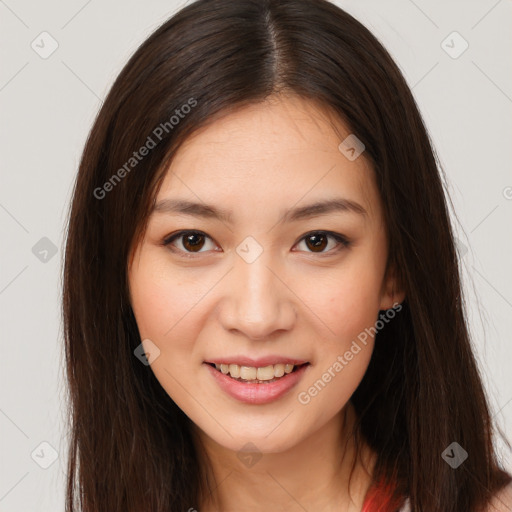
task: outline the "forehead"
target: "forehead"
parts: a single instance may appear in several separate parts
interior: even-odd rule
[[[310,101],[293,97],[271,97],[264,102],[248,106],[222,116],[198,131],[186,140],[177,152],[165,176],[156,201],[171,197],[214,203],[224,207],[230,204],[241,213],[244,209],[251,215],[263,209],[306,203],[330,196],[341,196],[361,204],[369,213],[375,210],[380,200],[375,186],[373,172],[363,153],[356,160],[350,161],[338,147],[351,132],[345,125],[320,106]]]

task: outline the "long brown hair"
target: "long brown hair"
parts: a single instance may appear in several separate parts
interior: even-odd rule
[[[399,69],[385,49],[363,25],[341,9],[324,0],[199,0],[182,9],[151,35],[132,56],[113,85],[93,125],[82,156],[70,211],[63,280],[63,315],[70,416],[70,442],[66,512],[181,512],[197,507],[208,486],[191,431],[191,422],[161,387],[150,369],[133,355],[141,341],[129,299],[126,271],[132,248],[140,241],[165,170],[178,148],[191,133],[224,114],[277,93],[294,94],[321,103],[342,120],[365,145],[365,156],[372,164],[384,206],[390,244],[389,259],[407,293],[402,312],[377,334],[374,352],[366,375],[351,399],[358,413],[358,433],[378,454],[373,479],[394,484],[397,495],[408,495],[414,511],[477,512],[511,477],[499,467],[493,447],[493,428],[485,395],[469,339],[453,235],[437,159],[415,101]],[[442,453],[455,441],[470,455],[456,470],[443,460]]]

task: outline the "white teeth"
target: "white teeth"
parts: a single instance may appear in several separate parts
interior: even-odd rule
[[[240,376],[240,366],[236,364],[230,364],[229,367],[229,372],[231,376],[235,378],[239,378]]]
[[[274,371],[274,367],[273,365],[269,365],[269,366],[257,368],[257,372],[256,377],[259,380],[270,380],[274,378],[275,376]]]
[[[277,364],[275,365],[274,366],[274,373],[275,377],[281,377],[284,375],[285,371],[285,365],[283,364]]]
[[[292,372],[295,366],[292,364],[284,364],[281,363],[273,365],[268,365],[264,367],[254,367],[242,366],[235,364],[215,364],[216,369],[220,371],[224,374],[230,374],[230,376],[236,379],[263,381],[271,381],[284,375]]]
[[[254,367],[241,366],[240,369],[240,378],[246,380],[255,380],[257,375],[257,369]]]

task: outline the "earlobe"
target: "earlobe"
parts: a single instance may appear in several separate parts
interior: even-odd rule
[[[398,277],[394,266],[389,266],[387,270],[382,290],[381,297],[380,310],[386,310],[392,308],[394,305],[402,303],[405,299],[405,291],[400,283],[400,279]]]

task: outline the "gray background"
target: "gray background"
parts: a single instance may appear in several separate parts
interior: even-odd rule
[[[65,408],[60,311],[60,280],[65,220],[73,182],[86,136],[101,102],[119,71],[140,43],[184,3],[173,1],[56,0],[43,2],[15,0],[0,1],[0,50],[1,159],[0,220],[2,239],[0,286],[1,337],[0,410],[0,512],[63,511],[67,434],[64,427]],[[366,25],[391,52],[413,90],[447,176],[447,186],[453,200],[471,325],[478,357],[496,420],[512,440],[512,380],[510,366],[512,359],[512,277],[511,260],[512,174],[510,170],[512,133],[511,0],[448,1],[406,0],[354,0],[336,2]],[[44,60],[39,53],[51,50],[52,38],[39,35],[46,30],[58,44],[56,51]],[[512,459],[499,444],[506,466],[512,470]],[[460,56],[465,40],[470,46]]]

